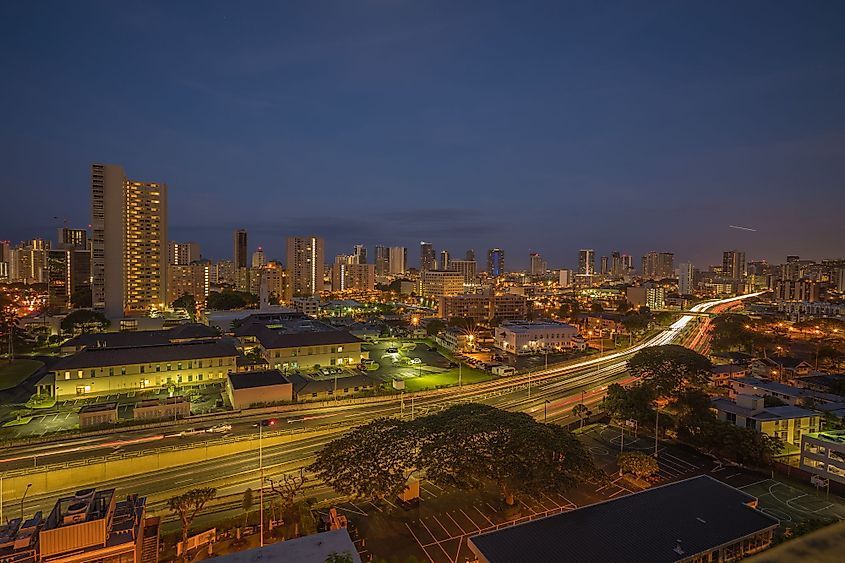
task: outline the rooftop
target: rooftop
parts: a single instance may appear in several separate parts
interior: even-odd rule
[[[242,389],[264,387],[274,385],[288,384],[292,383],[278,370],[273,370],[259,371],[240,373],[229,373],[229,381],[233,389]]]
[[[239,337],[255,337],[265,349],[354,343],[361,341],[346,330],[341,330],[324,323],[302,315],[284,315],[270,316],[254,315],[243,321],[242,326],[235,330],[235,335]]]
[[[754,508],[757,498],[704,475],[646,490],[619,498],[470,538],[474,551],[483,557],[479,560],[494,563],[522,563],[531,561],[629,563],[644,561],[654,563],[675,562],[775,527],[779,524],[778,520]]]
[[[799,407],[786,405],[782,406],[766,407],[759,409],[752,409],[738,405],[729,399],[721,398],[711,400],[711,405],[718,410],[762,421],[769,420],[783,420],[819,416],[816,412]]]
[[[57,372],[62,370],[138,364],[148,364],[159,362],[199,359],[221,357],[238,357],[238,351],[230,342],[216,341],[203,341],[116,348],[86,348],[70,356],[60,359],[53,367],[52,371]]]
[[[349,554],[353,563],[361,563],[360,557],[346,529],[338,529],[276,543],[259,548],[236,552],[215,558],[214,561],[222,563],[259,563],[276,561],[283,562],[312,563],[324,563],[331,554]]]
[[[185,323],[169,329],[142,331],[109,332],[85,334],[77,336],[63,343],[61,347],[131,347],[147,345],[168,344],[176,341],[197,339],[216,338],[219,334],[216,329],[203,324],[193,323]]]
[[[509,321],[501,324],[500,327],[505,328],[513,332],[527,332],[533,330],[553,330],[570,329],[577,332],[577,328],[567,323],[548,320],[542,321]]]

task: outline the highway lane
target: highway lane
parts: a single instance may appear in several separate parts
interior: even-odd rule
[[[344,425],[331,435],[306,438],[296,442],[265,448],[264,458],[270,469],[296,467],[308,463],[323,444],[352,426],[380,416],[397,416],[403,413],[405,417],[420,416],[434,408],[442,408],[456,402],[480,401],[502,408],[538,411],[548,399],[552,409],[571,409],[582,391],[595,399],[608,384],[624,378],[626,357],[647,346],[668,343],[679,337],[687,326],[695,317],[687,314],[662,333],[631,349],[580,362],[576,365],[540,371],[534,374],[455,389],[451,393],[422,396],[411,406],[406,398],[404,409],[398,400],[386,405],[353,405],[331,409],[329,413],[322,409],[322,414],[297,413],[280,423],[313,428],[341,421]],[[134,492],[160,499],[179,490],[219,481],[221,493],[242,490],[248,486],[258,487],[257,452],[249,451],[241,454],[195,463],[190,466],[158,471],[153,475],[140,475],[98,485],[117,487],[119,495]],[[74,492],[68,491],[33,491],[25,506],[47,511],[57,495]],[[237,424],[238,432],[256,432],[249,420]],[[697,306],[703,311],[726,302],[721,301]]]

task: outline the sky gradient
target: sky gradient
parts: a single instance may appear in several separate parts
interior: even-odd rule
[[[0,136],[1,239],[50,238],[65,219],[74,227],[90,223],[90,162],[122,163],[130,178],[168,183],[171,239],[199,241],[206,257],[230,258],[233,228],[249,230],[251,251],[261,243],[271,258],[284,258],[284,236],[318,234],[327,240],[327,260],[357,243],[408,246],[411,265],[416,265],[421,238],[458,256],[473,247],[481,260],[490,246],[504,247],[508,268],[526,268],[530,251],[541,252],[552,267],[575,267],[579,247],[595,248],[598,255],[666,250],[701,267],[720,262],[722,250],[738,247],[754,258],[782,261],[787,253],[818,259],[845,256],[845,5],[841,2],[506,2],[312,1],[297,3],[221,3],[5,2],[0,5],[0,101],[4,115]],[[751,226],[756,232],[731,229],[729,225]]]

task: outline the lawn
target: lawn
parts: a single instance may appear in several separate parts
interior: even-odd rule
[[[410,392],[436,388],[438,386],[443,386],[458,385],[458,380],[459,370],[455,368],[444,372],[405,379],[405,389]],[[464,366],[461,371],[461,381],[462,385],[477,383],[493,379],[494,376],[488,372]]]
[[[10,364],[6,361],[0,362],[0,391],[15,387],[37,370],[45,364],[36,360],[17,359]]]

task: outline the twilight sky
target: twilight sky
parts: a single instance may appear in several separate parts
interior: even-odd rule
[[[272,258],[283,258],[285,235],[313,233],[327,238],[327,260],[357,243],[407,246],[414,266],[421,238],[458,255],[473,247],[481,259],[491,245],[505,248],[508,267],[526,267],[529,251],[541,251],[552,267],[575,266],[578,247],[593,247],[599,256],[616,249],[638,256],[647,250],[667,250],[702,267],[719,261],[722,250],[739,246],[752,258],[782,261],[786,253],[810,258],[845,257],[845,3],[839,1],[595,2],[539,2],[443,1],[166,2],[151,4],[77,1],[0,3],[0,108],[0,240],[50,237],[65,218],[75,227],[90,223],[89,165],[93,162],[123,163],[130,178],[165,182],[169,185],[171,239],[199,241],[206,257],[230,257],[232,229],[243,226],[250,232],[250,252],[260,243]],[[729,224],[753,227],[757,232],[730,229]]]

